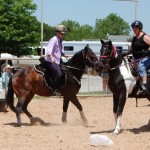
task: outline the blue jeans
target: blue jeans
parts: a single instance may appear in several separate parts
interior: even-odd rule
[[[146,57],[144,58],[139,61],[138,68],[139,75],[142,77],[146,77],[147,75],[146,71],[148,67],[150,64],[150,57]]]

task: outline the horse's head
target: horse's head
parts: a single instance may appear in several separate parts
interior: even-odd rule
[[[110,40],[106,41],[101,40],[101,44],[102,44],[100,51],[100,59],[98,59],[104,63],[102,64],[108,64],[111,58],[115,58],[116,52],[116,48],[113,46],[111,41]]]
[[[102,40],[101,39],[101,43],[102,45],[100,51],[100,57],[99,62],[95,65],[94,70],[94,71],[99,73],[100,74],[105,70],[107,70],[110,65],[110,62],[114,62],[115,58],[116,60],[117,55],[117,51],[115,46],[113,46],[112,42],[109,40],[106,41]],[[96,74],[95,72],[94,74]]]
[[[96,62],[98,62],[98,59],[96,55],[92,50],[92,48],[91,50],[88,44],[86,47],[85,45],[85,48],[83,50],[83,54],[85,62],[85,66],[86,65],[89,67],[93,68],[94,67]]]

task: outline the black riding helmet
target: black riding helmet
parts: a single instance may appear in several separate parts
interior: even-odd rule
[[[138,21],[134,21],[131,25],[132,28],[137,27],[141,29],[142,30],[143,29],[143,25],[142,22]]]

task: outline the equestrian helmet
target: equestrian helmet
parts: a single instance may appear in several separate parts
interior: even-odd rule
[[[57,25],[55,28],[56,33],[57,32],[66,33],[67,31],[66,27],[63,25]]]
[[[134,21],[131,25],[132,28],[137,27],[141,29],[143,29],[143,25],[142,22],[138,21]]]

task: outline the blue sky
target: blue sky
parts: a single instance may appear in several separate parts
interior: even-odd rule
[[[49,25],[54,26],[58,25],[61,21],[66,20],[70,20],[78,22],[81,25],[87,24],[92,26],[96,25],[95,24],[96,19],[103,19],[109,15],[111,13],[115,13],[123,19],[130,24],[135,20],[135,2],[120,1],[108,0],[54,0],[43,0],[43,9],[44,7],[43,16],[43,22],[44,22]],[[150,5],[150,0],[139,0],[138,5],[137,18],[142,22],[144,27],[143,31],[150,35],[150,19],[149,15]],[[38,7],[37,10],[34,15],[36,16],[39,21],[41,21],[41,0],[33,0],[33,3],[36,3]]]

